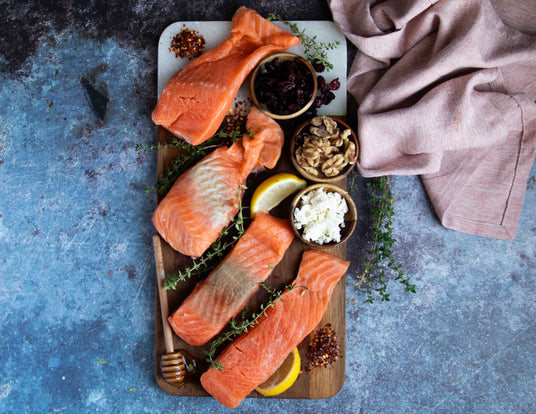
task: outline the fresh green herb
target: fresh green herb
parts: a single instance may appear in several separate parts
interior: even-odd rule
[[[180,154],[176,157],[171,165],[162,176],[159,177],[155,187],[148,187],[145,192],[152,192],[156,191],[160,194],[165,194],[181,174],[193,165],[200,159],[207,155],[210,151],[221,145],[219,142],[212,138],[199,145],[194,146],[183,140],[174,137],[170,142],[162,144],[160,143],[149,145],[136,144],[136,151],[157,150],[163,148],[180,149]]]
[[[391,300],[387,291],[387,285],[390,274],[395,274],[394,279],[405,285],[405,291],[415,293],[415,285],[410,282],[410,278],[405,276],[401,264],[397,264],[393,256],[393,245],[396,241],[392,236],[392,218],[394,214],[393,205],[394,201],[389,180],[386,175],[366,184],[371,190],[371,212],[373,220],[372,230],[373,238],[373,243],[364,262],[366,267],[357,278],[356,287],[366,290],[367,296],[366,302],[373,303],[375,296],[379,295],[382,301]],[[351,188],[355,188],[355,174],[352,178]]]
[[[228,146],[235,142],[243,136],[250,138],[256,134],[245,128],[247,118],[241,107],[237,104],[224,119],[217,133],[210,139],[198,145],[194,146],[179,138],[173,137],[171,141],[167,143],[160,143],[148,145],[136,144],[136,151],[140,151],[157,150],[163,148],[179,149],[179,154],[174,160],[171,165],[157,181],[156,186],[147,188],[146,192],[152,192],[156,191],[162,195],[166,193],[181,174],[210,152],[216,148],[224,145]]]
[[[328,59],[327,51],[335,49],[340,45],[341,41],[331,42],[317,42],[317,36],[310,36],[306,34],[304,29],[299,28],[298,24],[289,22],[282,19],[281,15],[269,14],[267,19],[271,21],[280,21],[287,25],[294,34],[300,39],[305,50],[305,57],[309,62],[316,61],[324,66],[328,70],[333,69],[333,64]]]
[[[219,346],[233,339],[239,335],[246,332],[257,324],[262,316],[267,316],[266,311],[270,308],[274,307],[277,300],[283,301],[283,295],[297,288],[294,284],[285,286],[282,290],[277,290],[269,288],[266,284],[261,283],[261,287],[265,289],[270,293],[270,297],[268,301],[260,306],[258,313],[252,313],[248,319],[244,308],[239,319],[234,318],[229,322],[230,328],[224,334],[211,341],[208,350],[204,351],[207,357],[206,360],[210,365],[210,367],[221,371],[223,368],[222,364],[218,361],[214,359],[215,354]],[[302,287],[305,291],[307,288]]]
[[[231,217],[231,221],[227,227],[223,229],[218,238],[203,255],[198,258],[193,260],[192,264],[184,270],[180,270],[173,274],[167,276],[163,287],[168,290],[174,290],[180,282],[185,281],[193,277],[204,275],[216,267],[218,260],[223,258],[228,251],[233,247],[241,236],[245,233],[244,218],[242,200],[242,195],[247,186],[239,185],[238,194],[232,197],[235,201],[234,207],[238,210],[236,216]]]

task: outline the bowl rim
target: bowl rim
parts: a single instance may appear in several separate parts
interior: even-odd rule
[[[355,203],[348,192],[340,186],[329,183],[315,183],[304,188],[295,194],[290,205],[289,214],[291,228],[300,241],[311,247],[322,249],[332,248],[340,245],[346,242],[351,236],[355,230],[357,224],[358,216],[357,209]],[[298,229],[295,227],[294,220],[294,213],[299,201],[303,195],[319,188],[323,188],[327,191],[339,193],[345,200],[348,207],[348,211],[345,216],[345,228],[341,229],[341,240],[338,242],[332,242],[324,244],[320,244],[305,240]]]
[[[316,115],[302,122],[295,130],[291,138],[290,145],[290,155],[291,161],[298,173],[308,180],[319,183],[335,183],[346,177],[355,167],[359,154],[359,142],[356,134],[352,127],[344,120],[340,116],[324,115]],[[348,165],[344,168],[343,172],[333,177],[326,177],[325,175],[315,176],[304,170],[298,163],[295,156],[296,144],[297,138],[306,126],[310,124],[311,120],[319,116],[327,116],[351,131],[350,135],[356,147],[356,154],[354,162]]]
[[[306,112],[314,103],[318,90],[318,81],[316,72],[311,64],[301,55],[291,52],[287,52],[278,52],[268,55],[256,64],[249,77],[249,90],[251,99],[254,105],[258,107],[261,111],[273,119],[286,120],[295,118]],[[312,74],[313,80],[313,91],[310,100],[299,110],[290,114],[277,114],[268,110],[264,104],[260,103],[257,97],[254,86],[257,75],[264,65],[277,57],[284,58],[287,60],[292,59],[297,60],[304,64]]]

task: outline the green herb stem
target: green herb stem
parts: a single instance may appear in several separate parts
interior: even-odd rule
[[[236,243],[245,232],[244,218],[242,200],[242,194],[246,189],[246,185],[239,185],[238,194],[232,197],[235,201],[234,206],[238,211],[235,217],[231,217],[231,221],[227,227],[223,229],[218,238],[203,255],[193,261],[191,265],[184,269],[167,276],[164,285],[165,289],[174,291],[179,283],[194,277],[205,275],[216,267],[218,260],[223,258],[226,254]]]
[[[306,59],[311,62],[315,60],[323,65],[329,72],[334,66],[328,59],[327,51],[335,49],[340,45],[341,41],[331,42],[317,42],[317,36],[310,36],[306,34],[304,29],[300,29],[297,23],[291,23],[282,19],[281,15],[273,14],[268,14],[268,20],[273,21],[280,21],[287,25],[290,29],[302,42],[304,49]]]
[[[415,285],[410,282],[410,278],[406,277],[402,269],[402,265],[397,263],[393,257],[394,252],[393,246],[396,241],[393,237],[392,218],[394,214],[392,190],[387,176],[383,176],[367,184],[371,191],[371,213],[373,221],[372,228],[373,243],[364,261],[365,267],[362,273],[357,277],[356,286],[360,289],[364,289],[367,295],[366,302],[373,303],[376,295],[380,295],[381,301],[390,301],[390,295],[387,291],[388,278],[394,274],[394,279],[405,285],[405,291],[415,293]],[[351,188],[355,188],[355,174],[352,178]]]
[[[268,302],[261,304],[258,313],[253,313],[247,318],[245,309],[242,310],[240,319],[234,318],[229,322],[229,329],[223,334],[219,336],[210,343],[208,350],[204,351],[207,357],[206,360],[210,365],[210,367],[221,371],[223,368],[222,364],[218,361],[214,359],[215,354],[219,346],[233,339],[239,335],[246,332],[257,324],[262,316],[267,316],[266,311],[270,308],[274,307],[277,300],[283,300],[283,296],[298,287],[292,284],[286,286],[281,290],[270,289],[265,283],[259,284],[271,294]],[[308,289],[305,287],[299,287],[305,291]]]

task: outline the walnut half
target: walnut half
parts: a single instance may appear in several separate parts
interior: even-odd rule
[[[339,124],[332,118],[328,116],[317,116],[310,121],[309,127],[304,129],[306,131],[300,135],[300,140],[303,143],[295,149],[295,158],[298,165],[311,174],[316,177],[323,175],[331,178],[341,174],[348,164],[354,164],[356,157],[356,144],[350,139],[351,133],[351,129],[346,129],[340,131]]]

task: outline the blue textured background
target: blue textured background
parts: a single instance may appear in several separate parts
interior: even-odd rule
[[[0,191],[0,412],[72,413],[227,412],[212,398],[172,397],[160,390],[154,378],[154,261],[150,239],[154,232],[150,219],[157,200],[144,190],[155,183],[156,153],[135,151],[135,144],[155,142],[156,133],[149,116],[156,100],[156,49],[159,33],[174,20],[228,20],[242,2],[226,1],[187,3],[173,2],[65,1],[61,7],[54,2],[6,2],[0,12]],[[347,343],[345,387],[334,397],[326,400],[246,399],[235,412],[320,412],[515,413],[536,412],[536,208],[536,168],[532,168],[517,238],[512,242],[480,238],[447,230],[438,223],[418,177],[392,177],[395,200],[394,230],[396,257],[417,287],[417,294],[406,294],[398,284],[390,283],[391,302],[365,304],[365,294],[355,289],[353,279],[362,269],[362,259],[370,241],[367,191],[361,181],[356,199],[362,219],[347,251],[352,262],[347,281]],[[272,11],[290,19],[330,19],[328,4],[318,0],[304,6],[300,0],[248,2],[265,15]],[[99,124],[87,104],[79,80],[83,75],[111,97],[104,125]]]

